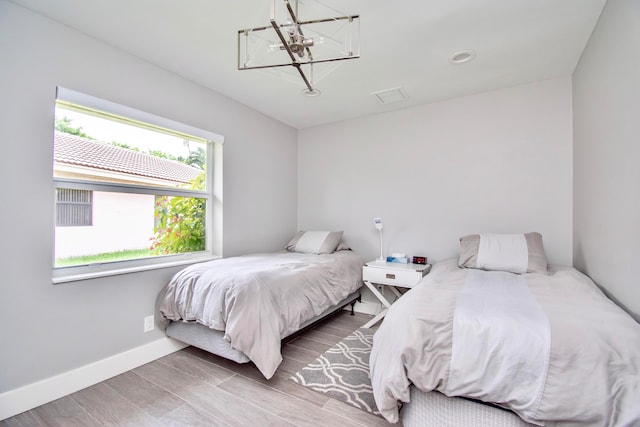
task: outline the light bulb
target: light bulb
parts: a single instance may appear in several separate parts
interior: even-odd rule
[[[272,54],[280,50],[281,50],[282,46],[281,44],[269,44],[267,48],[267,52],[271,54]]]
[[[297,28],[294,24],[293,22],[288,20],[282,26],[282,28],[286,30],[289,34],[290,36],[298,33]]]

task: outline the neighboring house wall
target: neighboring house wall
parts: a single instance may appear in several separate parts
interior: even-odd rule
[[[143,333],[143,318],[154,313],[157,294],[180,267],[174,267],[53,285],[51,263],[53,251],[55,194],[52,185],[52,142],[56,85],[61,86],[223,135],[224,179],[221,185],[224,196],[224,225],[219,232],[225,256],[281,249],[296,231],[296,178],[297,134],[296,130],[211,90],[52,21],[5,0],[0,0],[0,85],[3,96],[0,114],[5,125],[0,127],[0,169],[4,183],[0,221],[3,225],[0,298],[4,305],[0,313],[0,394],[73,370],[157,341],[165,336],[162,330]]]
[[[615,299],[632,311],[640,318],[640,287],[638,283],[637,263],[640,258],[640,36],[640,3],[636,0],[609,0],[573,75],[574,133],[574,265],[590,276]]]
[[[61,258],[80,255],[98,254],[131,249],[146,249],[151,246],[154,227],[154,210],[155,196],[119,193],[99,192],[93,191],[93,226],[72,226],[56,227],[55,236],[55,253],[57,258]]]
[[[56,131],[54,145],[54,162],[53,171],[54,177],[89,181],[167,187],[171,188],[189,186],[189,182],[205,172],[199,169],[165,159],[100,142]],[[138,194],[92,191],[92,226],[57,226],[55,232],[55,259],[75,256],[103,254],[117,251],[147,249],[151,246],[154,234],[155,212],[155,196]],[[95,153],[98,149],[103,155],[98,157]],[[107,145],[106,151],[101,149]]]
[[[298,226],[302,229],[331,229],[346,230],[345,237],[347,243],[366,258],[373,259],[379,252],[378,234],[373,225],[373,216],[383,217],[385,253],[400,252],[410,255],[423,255],[434,261],[457,256],[460,236],[468,233],[491,232],[513,233],[535,231],[542,233],[549,262],[571,264],[572,256],[571,82],[568,77],[504,89],[343,122],[302,130],[299,134]]]

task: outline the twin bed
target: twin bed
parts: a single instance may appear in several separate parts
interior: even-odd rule
[[[640,325],[602,294],[589,278],[570,267],[548,266],[539,233],[516,235],[471,235],[461,238],[459,258],[437,263],[423,280],[394,303],[375,335],[369,365],[375,401],[382,415],[390,422],[403,421],[404,426],[522,426],[537,425],[560,426],[640,426]],[[240,363],[252,361],[268,380],[282,361],[280,350],[281,340],[331,312],[357,300],[362,282],[362,259],[339,243],[343,233],[299,232],[284,251],[235,257],[193,265],[176,274],[159,295],[159,313],[169,336]]]
[[[158,295],[158,317],[168,336],[239,363],[252,361],[267,379],[271,378],[282,360],[280,349],[282,340],[323,317],[350,304],[355,304],[362,282],[362,259],[352,251],[340,246],[341,232],[299,232],[283,251],[226,258],[192,265],[177,273]]]
[[[437,263],[423,280],[394,304],[374,337],[371,359],[371,377],[375,400],[382,415],[390,422],[396,422],[401,415],[405,426],[485,425],[640,426],[640,325],[605,296],[588,278],[571,267],[547,266],[540,234],[515,236],[475,235],[462,237],[460,258]],[[460,411],[475,413],[476,420],[461,425]],[[492,424],[492,420],[502,418],[501,424]],[[491,403],[493,407],[474,402]]]

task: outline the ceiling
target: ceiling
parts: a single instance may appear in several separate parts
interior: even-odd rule
[[[291,126],[299,129],[530,82],[571,75],[607,0],[415,0],[399,2],[375,0],[320,0],[347,15],[360,15],[361,58],[341,62],[338,68],[315,85],[323,94],[314,98],[302,95],[303,83],[280,78],[277,73],[237,69],[237,32],[241,29],[269,24],[269,0],[10,0],[21,5],[244,104]],[[371,93],[400,86],[408,99],[384,105]],[[464,64],[451,64],[448,59],[453,53],[465,49],[475,49],[476,58]]]

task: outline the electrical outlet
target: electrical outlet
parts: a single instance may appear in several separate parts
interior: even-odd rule
[[[154,316],[152,315],[148,316],[147,315],[144,319],[144,331],[145,333],[154,330]]]

